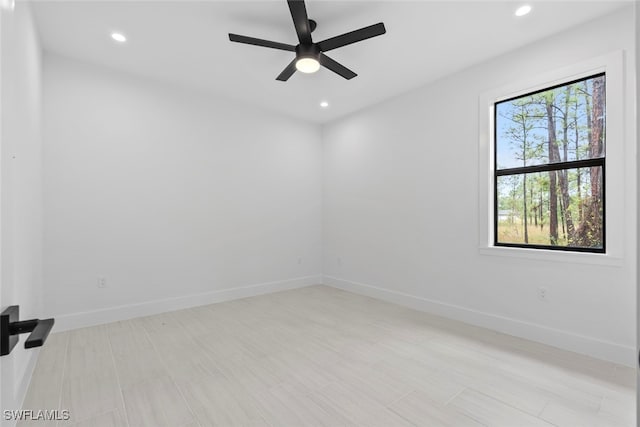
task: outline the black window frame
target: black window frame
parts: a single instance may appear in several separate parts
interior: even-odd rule
[[[546,87],[541,89],[493,102],[493,159],[494,163],[493,190],[494,195],[493,218],[493,228],[494,234],[493,241],[494,247],[503,247],[550,250],[568,252],[597,253],[606,254],[606,154],[607,148],[606,125],[604,130],[605,136],[604,153],[602,157],[596,158],[528,166],[502,169],[498,169],[497,156],[498,133],[497,118],[497,105],[503,103],[530,96],[590,79],[604,76],[606,85],[606,72],[600,72],[594,74]],[[498,242],[498,177],[503,176],[525,175],[529,173],[534,173],[583,168],[586,167],[602,167],[602,247],[598,248],[593,247],[580,247]],[[605,102],[605,122],[606,120],[606,100]]]

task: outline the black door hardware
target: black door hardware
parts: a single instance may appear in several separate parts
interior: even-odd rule
[[[39,319],[34,319],[23,321],[19,321],[19,306],[10,306],[0,314],[0,357],[9,354],[18,342],[18,335],[24,333],[30,333],[25,342],[25,348],[39,347],[43,345],[47,338],[54,324],[54,318],[41,320]]]

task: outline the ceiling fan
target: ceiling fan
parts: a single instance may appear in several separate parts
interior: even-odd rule
[[[316,28],[316,21],[308,19],[304,0],[287,0],[299,42],[297,46],[256,38],[229,33],[229,41],[295,52],[296,57],[280,74],[275,80],[287,81],[293,74],[297,70],[304,73],[312,73],[318,71],[321,65],[327,68],[348,80],[358,75],[354,72],[327,56],[324,52],[384,34],[386,30],[383,23],[379,23],[321,41],[317,43],[313,42],[311,34]]]

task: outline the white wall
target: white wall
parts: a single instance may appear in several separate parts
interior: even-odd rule
[[[203,94],[189,92],[46,53],[44,64],[45,203],[45,266],[47,310],[57,318],[58,330],[314,283],[321,281],[321,141],[318,127]],[[97,288],[98,276],[106,279],[106,288]]]
[[[640,145],[640,111],[640,80],[639,76],[640,70],[640,42],[637,41],[640,40],[640,2],[636,1],[634,4],[635,10],[635,14],[636,60],[636,74],[635,72],[636,84],[636,146]],[[638,309],[640,306],[640,277],[638,277],[638,271],[636,271],[636,351],[640,356],[640,313]],[[636,420],[640,422],[640,360],[638,365],[636,365]],[[640,264],[640,252],[637,248],[637,257],[636,266]],[[636,232],[640,232],[640,218],[636,217],[637,223],[637,228]],[[638,237],[636,249],[640,244],[640,238]],[[637,182],[640,180],[640,173],[636,176]],[[636,160],[640,163],[640,158]],[[636,200],[637,205],[640,200]],[[640,149],[637,153],[640,154]]]
[[[635,296],[635,148],[627,139],[627,162],[624,166],[627,188],[624,252],[622,265],[602,266],[481,255],[478,250],[478,95],[526,72],[535,74],[620,49],[627,49],[628,90],[633,87],[633,19],[625,11],[490,61],[403,96],[358,113],[320,129],[235,103],[140,79],[54,55],[45,56],[45,266],[47,310],[64,329],[317,282],[323,270],[326,283],[388,299],[540,341],[625,363],[633,363]],[[536,289],[542,282],[549,290],[549,302],[542,304],[536,299]],[[632,97],[628,98],[627,132],[633,133]],[[107,288],[97,288],[98,277],[105,277]]]
[[[633,97],[625,99],[626,141],[608,141],[608,144],[624,144],[626,163],[607,166],[624,169],[625,200],[610,200],[615,209],[624,209],[625,232],[620,265],[601,265],[556,261],[485,255],[479,253],[479,220],[478,159],[479,98],[482,93],[526,76],[532,76],[622,49],[627,50],[626,93],[634,93],[634,21],[629,9],[615,14],[476,66],[400,97],[357,113],[324,127],[324,215],[323,230],[325,283],[397,302],[524,337],[626,364],[635,364],[635,203],[636,199]],[[548,289],[548,302],[538,301],[536,291],[541,284]]]
[[[41,50],[37,34],[28,4],[24,2],[16,2],[15,10],[2,10],[1,23],[1,148],[0,227],[1,273],[0,310],[12,305],[20,305],[20,313],[22,320],[42,316],[42,163],[41,118]],[[11,354],[0,359],[2,409],[19,409],[32,373],[38,350],[25,350],[23,335]]]

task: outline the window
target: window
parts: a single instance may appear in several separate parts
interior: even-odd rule
[[[606,128],[606,75],[600,73],[494,103],[494,210],[494,245],[585,252],[605,253],[605,150]]]

